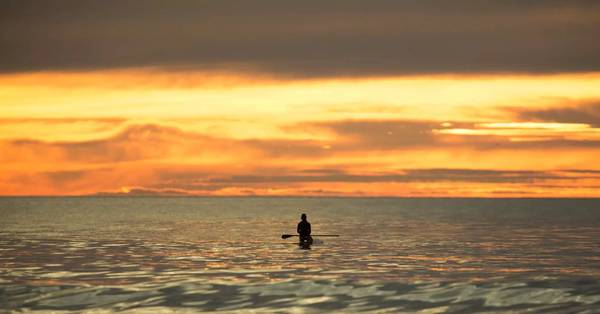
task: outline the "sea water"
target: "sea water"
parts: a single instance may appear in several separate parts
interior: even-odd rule
[[[523,312],[528,311],[548,313],[581,312],[600,313],[600,199],[436,199],[238,197],[228,198],[178,197],[0,197],[0,309],[33,311],[216,312],[320,312],[324,310],[340,312]],[[309,250],[299,248],[294,238],[283,240],[281,234],[294,233],[301,213],[307,213],[314,234],[339,234],[340,238],[323,238]]]

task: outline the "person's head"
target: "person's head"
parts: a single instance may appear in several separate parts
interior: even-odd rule
[[[306,214],[303,213],[301,216],[301,220],[304,221],[306,221],[307,217]]]

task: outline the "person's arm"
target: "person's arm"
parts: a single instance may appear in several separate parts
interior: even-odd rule
[[[307,227],[308,235],[312,234],[311,233],[311,224],[309,223],[307,223]]]
[[[300,226],[301,225],[300,222],[297,226],[297,233],[300,234],[301,233]]]

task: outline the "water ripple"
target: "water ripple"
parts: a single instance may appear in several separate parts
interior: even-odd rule
[[[600,305],[600,294],[590,294],[585,291],[600,290],[600,281],[573,281],[547,279],[529,282],[482,283],[478,284],[459,283],[413,284],[389,282],[329,280],[291,280],[273,283],[238,284],[234,283],[220,284],[189,280],[175,282],[154,287],[135,285],[126,288],[105,286],[91,287],[71,285],[49,286],[24,286],[6,285],[0,287],[1,303],[7,309],[52,310],[76,311],[94,309],[116,310],[167,309],[171,311],[188,308],[204,311],[229,311],[241,309],[261,311],[292,310],[296,309],[319,310],[369,311],[378,310],[403,311],[440,310],[447,312],[499,311],[520,310],[559,311],[567,308],[571,311],[598,310]]]
[[[60,311],[229,312],[239,310],[251,312],[318,312],[322,311],[367,312],[417,312],[428,313],[451,312],[600,312],[600,202],[585,201],[591,208],[579,208],[579,202],[541,202],[550,208],[536,208],[531,200],[508,201],[514,208],[489,200],[473,201],[457,200],[454,208],[447,208],[453,201],[420,200],[268,199],[97,199],[27,199],[0,202],[0,309],[24,311]],[[300,250],[293,240],[281,240],[278,235],[290,231],[290,212],[295,213],[296,208],[319,208],[311,211],[314,229],[344,235],[339,238],[326,238],[310,250]]]

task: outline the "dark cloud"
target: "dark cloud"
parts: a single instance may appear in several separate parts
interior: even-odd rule
[[[566,148],[585,148],[596,149],[600,148],[600,140],[592,140],[558,139],[551,139],[547,140],[535,140],[520,142],[510,142],[498,144],[494,148],[525,149],[533,149],[548,150]]]
[[[297,174],[267,175],[239,175],[216,178],[208,180],[210,183],[243,185],[241,184],[254,184],[269,183],[273,184],[290,183],[301,183],[332,182],[355,183],[398,182],[466,182],[489,183],[529,183],[547,180],[551,180],[578,179],[571,177],[566,177],[562,175],[549,172],[539,171],[515,171],[493,170],[469,169],[407,169],[397,173],[375,174],[352,174],[340,172],[336,174],[317,174],[313,175]]]
[[[528,191],[521,189],[513,189],[509,190],[496,190],[488,192],[494,195],[539,195],[543,193],[536,191]],[[555,188],[559,188],[559,187],[553,187]],[[560,188],[564,188],[565,187],[561,187]]]
[[[45,162],[70,162],[107,163],[136,161],[187,156],[215,158],[219,156],[226,158],[235,158],[239,156],[254,157],[258,156],[276,158],[303,157],[315,157],[322,156],[327,153],[319,141],[305,140],[285,140],[273,139],[241,140],[218,137],[183,131],[177,128],[153,124],[143,124],[141,125],[131,125],[114,135],[103,139],[80,141],[58,141],[54,142],[28,139],[0,140],[0,151],[7,152],[0,155],[0,161],[5,162],[22,161],[39,162],[43,156]]]
[[[70,170],[66,171],[55,171],[43,173],[53,182],[56,183],[60,182],[61,183],[67,181],[74,181],[79,180],[85,177],[89,172],[90,171],[82,170]]]
[[[31,173],[22,172],[14,174],[7,173],[5,179],[8,182],[30,188],[45,186],[53,190],[68,194],[72,192],[88,186],[98,184],[98,178],[108,178],[115,179],[112,175],[117,172],[115,168],[104,167],[102,168],[85,168],[74,170],[68,170],[46,171]],[[99,184],[103,187],[109,186],[114,182],[109,179]]]
[[[341,174],[344,172],[340,169],[318,168],[319,169],[304,169],[299,171],[300,173],[307,174]]]
[[[337,195],[341,191],[307,188],[302,188],[303,184],[343,183],[347,184],[366,183],[442,183],[446,182],[455,183],[516,184],[532,184],[537,187],[562,188],[567,181],[571,183],[586,179],[597,179],[594,173],[590,175],[586,170],[548,171],[518,170],[472,169],[453,169],[439,168],[417,169],[405,169],[390,173],[353,174],[340,169],[328,168],[301,170],[277,168],[254,171],[250,174],[229,175],[224,176],[215,171],[211,172],[190,170],[174,172],[170,170],[157,170],[162,181],[151,185],[135,188],[127,192],[109,193],[115,195],[203,195],[227,190],[246,191],[241,193],[247,194],[250,190],[256,192],[262,189],[271,189],[275,187],[280,189],[299,188],[300,194],[323,195]],[[355,191],[351,195],[358,195],[363,192]]]
[[[600,43],[597,39],[600,22],[600,2],[592,0],[554,1],[515,0],[488,2],[470,0],[448,1],[418,0],[407,1],[383,0],[364,1],[354,0],[302,1],[298,2],[273,0],[239,1],[228,0],[210,1],[169,1],[151,0],[142,2],[130,0],[118,1],[87,0],[53,1],[3,0],[0,15],[0,71],[7,72],[42,70],[71,70],[145,66],[160,66],[202,69],[225,68],[252,71],[263,71],[286,76],[380,75],[453,72],[538,72],[591,71],[600,69]]]
[[[190,132],[185,132],[177,128],[151,124],[137,125],[130,125],[115,135],[103,139],[74,142],[70,141],[51,142],[25,139],[0,141],[0,162],[39,162],[42,157],[45,162],[68,162],[107,163],[149,160],[187,156],[214,158],[218,156],[236,159],[243,155],[247,158],[298,159],[316,160],[320,158],[348,154],[402,150],[418,148],[429,149],[441,149],[464,148],[483,150],[506,149],[540,149],[547,150],[567,148],[600,148],[600,140],[569,139],[557,134],[550,137],[541,138],[534,136],[528,141],[512,141],[510,136],[449,134],[439,133],[440,130],[452,128],[480,129],[477,123],[453,123],[446,126],[434,121],[402,120],[344,120],[327,122],[310,122],[288,127],[289,131],[295,129],[314,132],[324,132],[333,133],[332,140],[253,139],[245,140],[217,137]],[[522,137],[527,137],[527,129],[524,128]]]
[[[186,196],[190,194],[185,191],[178,190],[172,189],[160,189],[144,188],[140,187],[138,188],[133,188],[125,192],[100,192],[93,194],[99,196]]]
[[[160,189],[175,189],[190,192],[190,193],[195,192],[213,192],[222,190],[232,186],[224,185],[209,185],[191,184],[171,183],[169,184],[156,184],[151,186],[151,188]]]
[[[39,181],[46,182],[55,188],[68,190],[78,186],[86,186],[88,181],[94,181],[101,177],[111,176],[111,174],[116,170],[113,168],[106,167],[102,168],[96,168],[73,170],[66,170],[42,172],[32,176],[29,178],[37,182],[33,184],[39,184]]]
[[[600,175],[600,170],[584,169],[569,169],[565,170],[562,171],[566,172],[569,172],[579,174],[585,174],[596,175]]]
[[[314,127],[329,130],[339,135],[344,139],[349,139],[354,141],[345,144],[341,141],[343,146],[360,146],[361,149],[395,149],[403,147],[422,146],[432,145],[436,140],[433,130],[441,127],[439,122],[403,120],[344,120],[342,121],[336,121],[308,124],[308,127]],[[338,146],[334,144],[334,148]]]
[[[551,108],[537,109],[529,109],[513,108],[510,110],[514,111],[519,119],[533,121],[555,122],[562,123],[582,123],[589,124],[596,127],[600,127],[600,100],[592,102],[589,102],[577,105]]]
[[[291,156],[300,157],[315,157],[327,155],[329,152],[323,148],[323,143],[313,140],[289,140],[267,139],[265,140],[261,139],[259,140],[243,140],[239,143],[258,150],[271,157],[287,157]]]
[[[553,137],[544,138],[534,137],[527,141],[512,141],[510,136],[490,135],[455,134],[440,133],[439,131],[458,128],[463,129],[478,130],[486,128],[478,123],[472,123],[462,122],[445,125],[436,121],[404,120],[343,120],[329,122],[309,123],[297,126],[302,129],[313,128],[327,130],[335,133],[340,138],[339,142],[334,142],[331,146],[332,152],[370,150],[395,150],[411,148],[435,148],[466,147],[483,150],[500,149],[543,149],[572,148],[600,148],[600,140],[578,140],[563,138],[558,134]],[[527,137],[528,129],[523,129],[523,137]]]

